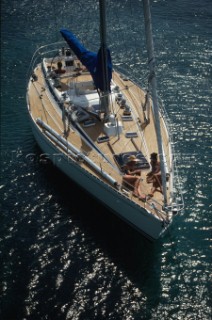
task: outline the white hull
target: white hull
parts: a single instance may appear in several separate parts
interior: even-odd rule
[[[150,240],[155,240],[159,238],[161,234],[165,231],[164,222],[160,220],[154,215],[148,212],[144,209],[119,192],[91,174],[69,158],[55,147],[55,145],[48,140],[31,117],[32,129],[35,138],[42,151],[47,154],[50,160],[71,179],[84,189],[101,202],[118,216],[137,230]]]
[[[100,12],[100,37],[101,41],[99,51],[95,53],[88,50],[82,45],[73,33],[65,29],[60,30],[61,34],[68,46],[63,43],[55,43],[44,46],[38,49],[33,56],[30,68],[27,95],[28,109],[35,138],[40,147],[53,163],[71,179],[127,223],[151,240],[156,240],[162,235],[172,221],[173,213],[181,210],[176,189],[171,137],[168,130],[163,107],[157,98],[152,35],[148,0],[143,2],[148,53],[150,74],[148,78],[148,90],[142,88],[132,80],[113,69],[109,51],[106,44],[105,1],[101,0],[99,4]]]

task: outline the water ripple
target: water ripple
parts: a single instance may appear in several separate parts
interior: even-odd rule
[[[212,54],[211,39],[211,23],[212,9],[210,0],[190,2],[186,0],[174,1],[152,1],[157,68],[158,90],[163,100],[170,118],[170,123],[175,141],[175,151],[186,207],[184,214],[177,217],[166,235],[155,244],[151,244],[119,220],[60,173],[54,166],[41,156],[41,152],[34,141],[27,115],[25,98],[27,66],[36,47],[48,42],[59,40],[59,29],[63,26],[69,28],[88,44],[90,50],[96,50],[99,42],[97,26],[98,20],[94,14],[99,8],[94,0],[57,2],[57,7],[48,1],[30,3],[26,0],[20,2],[2,1],[2,45],[4,49],[4,68],[2,88],[1,127],[1,197],[0,252],[2,257],[0,270],[2,289],[0,294],[2,307],[2,319],[93,319],[121,320],[140,319],[199,319],[209,320],[211,314],[210,288],[211,244],[211,143],[211,58]],[[139,15],[140,0],[127,1],[108,1],[107,17],[110,23],[108,41],[111,48],[115,66],[133,78],[138,78],[141,85],[147,86],[146,62],[147,62],[142,19]],[[90,30],[84,29],[90,19]]]

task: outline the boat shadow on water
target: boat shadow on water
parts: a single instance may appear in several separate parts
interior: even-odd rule
[[[53,241],[51,240],[50,246],[54,249],[51,261],[42,277],[42,288],[39,301],[44,294],[48,298],[46,301],[46,308],[51,309],[48,304],[53,305],[56,301],[51,301],[52,295],[56,298],[58,307],[65,306],[67,310],[74,309],[73,305],[78,294],[87,301],[82,312],[86,316],[94,317],[94,312],[101,314],[101,306],[106,302],[112,309],[121,299],[121,292],[129,280],[133,288],[137,288],[143,297],[145,297],[144,311],[148,313],[151,308],[156,306],[159,297],[161,293],[160,284],[160,263],[162,248],[162,240],[161,239],[156,243],[152,243],[108,210],[83,190],[70,180],[53,165],[48,162],[44,163],[45,170],[43,172],[47,179],[53,195],[61,211],[60,217],[62,224],[57,227],[54,232]],[[98,290],[106,286],[110,292],[105,302],[100,302],[98,306],[94,307],[93,302],[97,299],[96,295]],[[55,282],[59,279],[60,285],[55,289]],[[57,211],[50,214],[57,215]],[[64,251],[68,256],[64,257]],[[62,244],[63,250],[59,244]]]
[[[31,319],[35,317],[53,319],[74,319],[78,316],[91,319],[108,319],[112,318],[121,319],[121,315],[127,312],[126,300],[135,300],[139,305],[139,311],[148,316],[152,308],[157,306],[161,292],[160,288],[161,238],[156,244],[150,242],[91,197],[70,180],[40,153],[40,149],[35,145],[33,160],[38,159],[40,161],[31,161],[24,166],[23,178],[19,177],[17,182],[17,198],[11,194],[11,202],[8,212],[14,212],[13,216],[15,228],[13,233],[5,242],[5,246],[10,254],[10,273],[14,282],[8,281],[7,295],[2,300],[4,319]],[[15,204],[18,198],[18,212]],[[135,290],[139,291],[139,295],[135,294]],[[120,311],[116,310],[119,305]]]

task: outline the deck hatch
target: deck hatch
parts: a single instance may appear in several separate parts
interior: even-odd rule
[[[117,164],[122,171],[123,169],[123,168],[126,164],[130,155],[135,155],[139,160],[136,164],[136,168],[139,169],[149,169],[150,167],[150,166],[146,159],[142,153],[141,151],[131,151],[133,152],[129,152],[117,154],[114,155],[114,158]]]

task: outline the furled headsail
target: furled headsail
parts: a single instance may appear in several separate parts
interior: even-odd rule
[[[98,53],[93,52],[86,49],[80,42],[73,33],[68,30],[64,29],[61,29],[60,31],[63,37],[66,41],[68,44],[70,48],[76,55],[82,63],[89,71],[91,74],[95,84],[96,88],[101,90],[102,92],[104,89],[104,80],[102,74],[103,76],[103,67],[102,54],[101,52],[102,48],[99,49]],[[112,66],[111,57],[109,49],[107,49],[107,65],[108,71],[107,73],[108,77],[107,82],[108,80],[108,87],[110,87],[110,82],[112,78]]]

